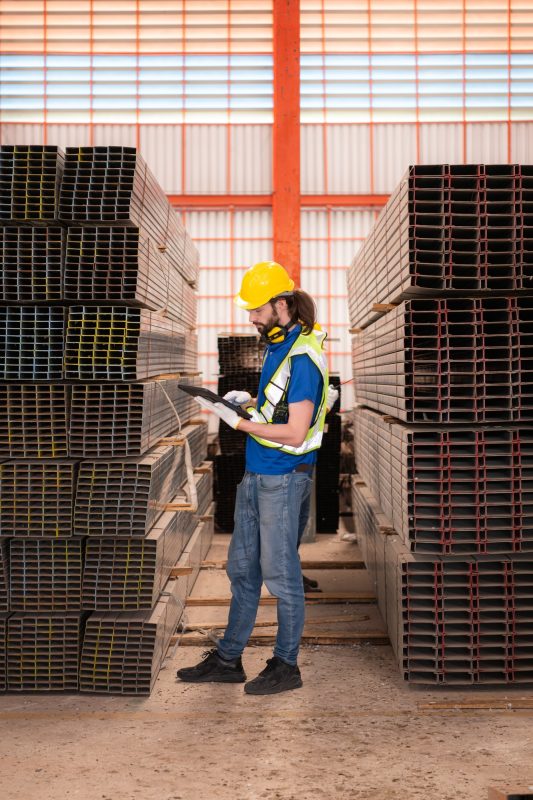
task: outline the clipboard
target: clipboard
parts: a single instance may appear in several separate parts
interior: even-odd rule
[[[250,421],[253,417],[246,411],[241,408],[241,407],[230,402],[221,397],[210,390],[200,386],[178,383],[178,388],[190,395],[194,397],[200,397],[213,403],[220,403],[231,409],[233,411],[239,416]]]

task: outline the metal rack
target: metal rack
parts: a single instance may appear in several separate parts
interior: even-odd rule
[[[451,422],[497,423],[533,421],[533,297],[414,300],[406,301],[353,338],[353,364],[356,401],[408,422],[446,423]]]
[[[56,460],[26,461],[17,460],[0,462],[0,536],[18,537],[68,537],[72,535],[72,522],[77,462]]]
[[[57,612],[78,611],[81,606],[81,587],[83,556],[82,538],[54,539],[23,539],[12,539],[9,546],[10,566],[10,611],[31,612]]]
[[[163,513],[166,505],[172,500],[186,480],[184,448],[173,445],[161,445],[154,448],[142,457],[132,458],[127,461],[96,461],[90,460],[82,462],[79,473],[74,520],[74,528],[77,535],[90,536],[124,536],[144,538]],[[205,458],[207,451],[207,424],[187,425],[182,432],[182,436],[188,438],[193,466],[198,466]]]
[[[58,204],[60,184],[64,168],[64,152],[56,146],[28,145],[0,145],[0,226],[3,222],[19,221],[34,224],[51,222],[58,219]]]
[[[533,166],[506,164],[492,165],[459,165],[411,166],[383,209],[370,234],[352,263],[347,277],[351,326],[366,327],[380,314],[375,304],[397,303],[421,295],[433,297],[459,295],[471,297],[481,294],[504,294],[533,291]]]
[[[85,616],[76,613],[58,614],[48,614],[16,613],[11,615],[7,621],[7,691],[78,691],[79,662],[80,646]]]

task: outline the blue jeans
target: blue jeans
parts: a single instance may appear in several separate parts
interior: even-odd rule
[[[278,631],[273,654],[289,664],[296,664],[305,615],[303,582],[298,547],[309,513],[312,479],[306,472],[294,472],[282,475],[268,475],[245,472],[242,482],[238,485],[235,512],[235,526],[228,554],[227,573],[231,582],[232,598],[227,629],[217,645],[222,658],[233,659],[241,655],[254,627],[263,580],[272,595],[277,598]]]

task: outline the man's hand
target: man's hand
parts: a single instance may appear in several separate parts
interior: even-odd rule
[[[339,397],[339,391],[331,384],[328,385],[326,400],[326,407],[327,413],[329,413],[338,399]]]
[[[231,427],[235,429],[245,420],[225,405],[220,403],[213,403],[203,398],[197,397],[196,400],[202,408],[218,416]],[[251,415],[251,421],[258,423],[265,423],[265,421],[255,409],[251,409],[247,412]]]
[[[228,392],[224,395],[224,399],[236,405],[241,406],[251,401],[251,395],[245,391],[233,390]]]
[[[237,414],[237,413],[221,403],[213,403],[201,397],[197,397],[196,400],[202,408],[217,415],[227,424],[234,429],[237,429],[240,423],[244,419]]]

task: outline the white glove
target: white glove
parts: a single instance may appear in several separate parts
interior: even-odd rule
[[[232,428],[237,429],[243,418],[222,403],[212,403],[204,398],[196,397],[196,401],[206,410],[217,415]],[[248,413],[250,413],[252,422],[264,423],[265,421],[255,409],[250,409]]]
[[[251,401],[251,394],[245,391],[233,390],[228,392],[224,395],[224,399],[236,405],[242,405],[247,403]]]
[[[332,408],[339,397],[339,392],[332,384],[328,385],[326,400],[326,406],[328,414]]]
[[[200,405],[203,408],[208,411],[217,415],[233,429],[237,429],[243,418],[226,406],[220,403],[213,403],[203,398],[197,397],[196,400]]]

